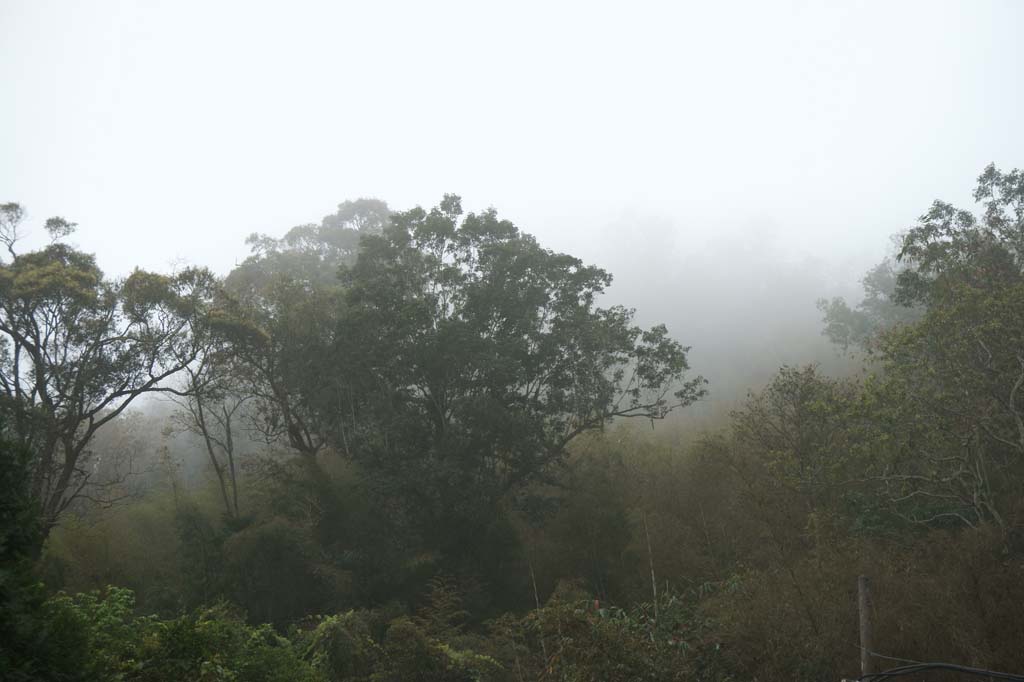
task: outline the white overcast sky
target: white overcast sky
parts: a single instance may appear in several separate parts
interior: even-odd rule
[[[26,205],[37,237],[44,218],[59,214],[81,224],[74,243],[98,254],[103,268],[122,275],[136,265],[160,270],[182,262],[207,264],[224,273],[245,255],[244,236],[255,231],[280,234],[293,225],[318,220],[343,199],[375,195],[397,208],[432,204],[445,192],[460,193],[469,209],[493,206],[547,244],[613,267],[656,254],[667,265],[701,262],[705,243],[720,238],[755,256],[764,243],[772,254],[833,264],[845,277],[879,258],[890,234],[909,225],[938,196],[968,205],[974,178],[991,160],[1006,168],[1024,165],[1024,1],[738,2],[345,2],[0,0],[0,199]]]

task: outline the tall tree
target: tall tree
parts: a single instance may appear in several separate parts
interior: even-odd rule
[[[177,390],[169,381],[196,360],[201,348],[205,312],[213,291],[214,277],[205,269],[189,268],[168,276],[137,270],[121,281],[106,278],[93,257],[59,241],[71,233],[75,225],[57,217],[46,222],[54,241],[40,250],[19,254],[15,248],[23,212],[15,205],[4,205],[0,238],[7,246],[11,258],[0,264],[0,386],[9,429],[17,440],[34,452],[31,492],[39,505],[44,528],[51,528],[65,509],[78,497],[102,498],[102,492],[94,483],[95,462],[89,447],[97,431],[116,418],[140,395]]]
[[[880,346],[886,369],[873,394],[886,408],[893,454],[880,476],[907,516],[918,521],[950,520],[971,525],[992,521],[1005,528],[1020,522],[1024,462],[1024,173],[1018,170],[1005,173],[990,165],[979,178],[975,198],[985,206],[981,217],[938,201],[904,237],[900,257],[910,265],[899,274],[895,298],[902,303],[922,306],[924,314],[919,323],[903,327],[883,336]]]

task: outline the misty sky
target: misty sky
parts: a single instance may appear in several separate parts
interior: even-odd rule
[[[0,0],[0,199],[26,205],[38,241],[43,219],[57,213],[81,224],[74,243],[97,254],[109,273],[195,262],[225,272],[245,256],[244,236],[255,231],[279,235],[293,225],[318,220],[343,199],[374,195],[399,208],[434,204],[444,192],[459,192],[468,208],[492,206],[549,245],[612,269],[620,289],[649,316],[679,320],[684,339],[705,351],[723,328],[743,335],[747,318],[777,303],[759,339],[796,324],[818,325],[814,299],[842,290],[883,255],[890,234],[910,225],[937,196],[969,206],[974,179],[989,161],[1006,168],[1024,166],[1024,45],[1024,2],[578,2],[137,2]],[[737,340],[729,358],[745,352]]]

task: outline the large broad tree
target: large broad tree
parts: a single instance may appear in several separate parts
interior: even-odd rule
[[[671,338],[663,325],[641,330],[629,309],[598,305],[612,276],[571,256],[549,251],[493,211],[464,215],[458,197],[448,196],[435,209],[388,213],[379,201],[347,202],[320,224],[295,227],[284,239],[254,238],[254,254],[226,279],[226,298],[212,325],[230,342],[231,366],[252,399],[245,405],[248,418],[267,441],[297,454],[309,478],[300,494],[324,517],[313,520],[325,544],[341,549],[350,545],[342,530],[333,533],[327,499],[319,499],[323,457],[340,456],[357,464],[363,492],[374,500],[387,542],[401,544],[403,556],[449,556],[471,552],[500,561],[501,548],[515,544],[502,520],[509,505],[523,507],[537,483],[557,483],[570,445],[584,432],[602,428],[614,419],[658,419],[704,395],[704,379],[687,377],[687,349]],[[349,562],[374,561],[339,549]]]
[[[219,326],[248,375],[266,437],[280,440],[304,455],[316,455],[327,443],[356,458],[377,450],[377,440],[387,438],[398,422],[415,418],[437,435],[452,436],[461,431],[490,439],[487,447],[504,452],[506,488],[530,480],[561,454],[572,439],[617,417],[659,418],[702,395],[703,379],[684,380],[687,350],[671,339],[662,325],[645,331],[631,324],[632,311],[621,307],[601,308],[596,303],[612,276],[571,256],[550,252],[492,211],[463,217],[458,197],[447,196],[438,208],[391,214],[382,202],[365,199],[342,204],[320,223],[295,227],[284,238],[252,237],[253,255],[226,278],[227,301],[220,311]],[[397,399],[414,398],[399,412],[392,412]],[[494,431],[504,418],[509,432]]]
[[[619,418],[659,419],[702,396],[705,382],[701,377],[687,379],[687,349],[671,338],[663,325],[644,330],[633,324],[631,309],[599,306],[599,298],[612,279],[608,273],[571,256],[547,250],[493,210],[464,216],[459,198],[448,194],[437,207],[394,214],[382,235],[365,235],[357,262],[344,272],[337,336],[332,355],[321,359],[316,386],[335,389],[319,407],[333,414],[329,439],[336,449],[362,463],[391,493],[388,498],[421,524],[451,537],[461,522],[471,533],[490,517],[499,503],[536,482],[553,481],[573,439]]]
[[[103,482],[95,479],[101,453],[91,453],[90,446],[97,432],[144,394],[177,390],[170,380],[196,360],[203,346],[205,312],[215,289],[215,278],[205,269],[189,268],[168,276],[137,270],[125,279],[110,279],[101,271],[93,257],[60,241],[72,232],[74,225],[56,217],[45,224],[54,241],[43,249],[17,254],[18,228],[25,214],[16,203],[0,207],[0,236],[10,256],[0,264],[0,381],[7,434],[33,452],[31,492],[38,503],[44,526],[49,530],[73,501],[81,497],[104,500]]]

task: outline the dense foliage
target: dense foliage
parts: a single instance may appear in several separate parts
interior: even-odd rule
[[[703,379],[687,377],[687,351],[661,326],[640,330],[627,308],[599,306],[611,276],[568,255],[552,253],[492,211],[466,215],[453,195],[431,210],[390,211],[378,200],[347,202],[319,224],[296,227],[282,239],[254,235],[252,255],[221,283],[199,269],[170,277],[137,273],[123,283],[105,281],[92,258],[61,244],[67,221],[53,222],[54,246],[11,258],[0,274],[7,332],[4,417],[0,512],[0,664],[11,679],[440,681],[821,680],[855,676],[858,669],[856,582],[861,573],[874,579],[876,648],[883,655],[1024,672],[1024,463],[1024,173],[989,168],[979,178],[980,216],[938,202],[899,239],[898,252],[867,274],[864,302],[824,301],[825,330],[845,351],[862,353],[866,372],[858,377],[830,377],[814,366],[784,367],[705,432],[684,435],[651,425],[704,395]],[[97,465],[59,498],[35,484],[41,469],[57,471],[76,446]],[[136,394],[172,390],[174,413],[129,417],[124,408]],[[49,321],[64,352],[31,362],[35,342],[23,332],[33,319]],[[125,449],[149,467],[131,483],[102,463]],[[21,210],[6,204],[4,223],[13,230]]]

